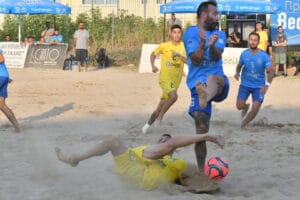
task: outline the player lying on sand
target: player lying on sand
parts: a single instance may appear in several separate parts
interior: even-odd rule
[[[141,146],[133,148],[127,148],[121,140],[113,136],[107,136],[91,149],[86,152],[77,154],[67,154],[63,152],[59,148],[55,148],[58,159],[65,163],[75,167],[81,161],[96,156],[101,156],[109,152],[113,155],[115,163],[115,172],[127,178],[134,184],[146,190],[153,190],[163,183],[169,183],[176,182],[182,184],[181,176],[187,165],[183,159],[172,157],[173,152],[178,148],[190,145],[199,142],[207,141],[215,143],[223,149],[224,143],[223,137],[210,135],[180,136],[171,137],[169,134],[164,134],[159,139],[157,144],[146,146]]]

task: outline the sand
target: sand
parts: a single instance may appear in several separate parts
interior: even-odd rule
[[[22,69],[10,69],[10,73],[14,81],[9,87],[9,97],[6,102],[15,113],[20,122],[22,130],[22,134],[15,134],[13,129],[2,113],[0,117],[0,200],[51,200],[55,199],[64,200],[125,199],[140,200],[165,199],[204,200],[209,199],[258,200],[263,199],[294,200],[299,199],[300,191],[300,122],[299,118],[300,110],[300,76],[283,78],[279,77],[274,80],[268,92],[261,110],[256,118],[245,131],[241,131],[239,127],[241,121],[240,114],[235,108],[235,101],[238,87],[238,83],[231,78],[231,88],[229,96],[223,103],[215,104],[211,122],[210,133],[224,135],[227,143],[225,149],[221,149],[213,144],[208,144],[208,157],[215,156],[221,156],[228,160],[230,168],[229,176],[219,183],[221,190],[215,194],[203,194],[183,193],[175,190],[170,193],[160,189],[155,191],[147,192],[132,187],[121,181],[113,172],[113,161],[110,155],[90,159],[73,168],[57,160],[55,156],[54,148],[59,147],[68,152],[81,152],[93,145],[105,135],[116,135],[123,139],[130,146],[153,143],[161,133],[166,133],[191,135],[195,134],[193,121],[186,112],[191,98],[183,80],[179,92],[179,99],[166,115],[160,127],[151,127],[147,135],[141,134],[141,128],[145,123],[158,102],[161,92],[157,82],[158,74],[139,74],[136,70],[126,67],[101,70],[91,69],[87,72],[81,72],[30,68]],[[176,156],[186,159],[191,165],[195,165],[193,145],[176,151]]]

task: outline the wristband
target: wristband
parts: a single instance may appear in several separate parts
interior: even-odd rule
[[[265,84],[266,86],[270,86],[272,84],[270,82],[266,81]]]

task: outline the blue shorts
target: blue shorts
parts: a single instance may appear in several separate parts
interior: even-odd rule
[[[262,103],[264,100],[264,94],[263,94],[260,92],[261,88],[252,88],[241,85],[240,84],[237,98],[239,100],[247,100],[250,94],[252,95],[252,98],[253,102],[258,102]]]
[[[211,115],[212,109],[212,101],[216,102],[220,102],[227,98],[229,91],[229,81],[227,77],[225,75],[224,77],[225,85],[222,94],[219,95],[215,97],[206,104],[208,105],[204,108],[201,108],[199,102],[200,104],[198,94],[196,90],[196,88],[192,88],[191,91],[191,103],[189,109],[189,113],[192,117],[192,113],[195,111],[203,111],[210,115]]]
[[[0,96],[4,98],[7,98],[8,95],[7,90],[8,85],[9,81],[9,78],[5,77],[0,77]]]

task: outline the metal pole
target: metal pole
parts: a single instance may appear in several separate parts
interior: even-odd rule
[[[114,10],[113,9],[112,23],[112,42],[111,40],[112,44],[112,47],[111,47],[113,51],[114,47],[114,19],[115,21],[114,17],[115,18],[114,14]]]
[[[165,36],[166,30],[166,14],[164,13],[163,27],[163,42],[167,41],[166,40],[166,34]],[[166,4],[166,0],[164,0],[164,4]]]
[[[120,4],[120,2],[121,1],[117,0],[117,16],[119,16]]]
[[[147,0],[143,0],[144,2],[144,22],[146,19],[146,8]]]

